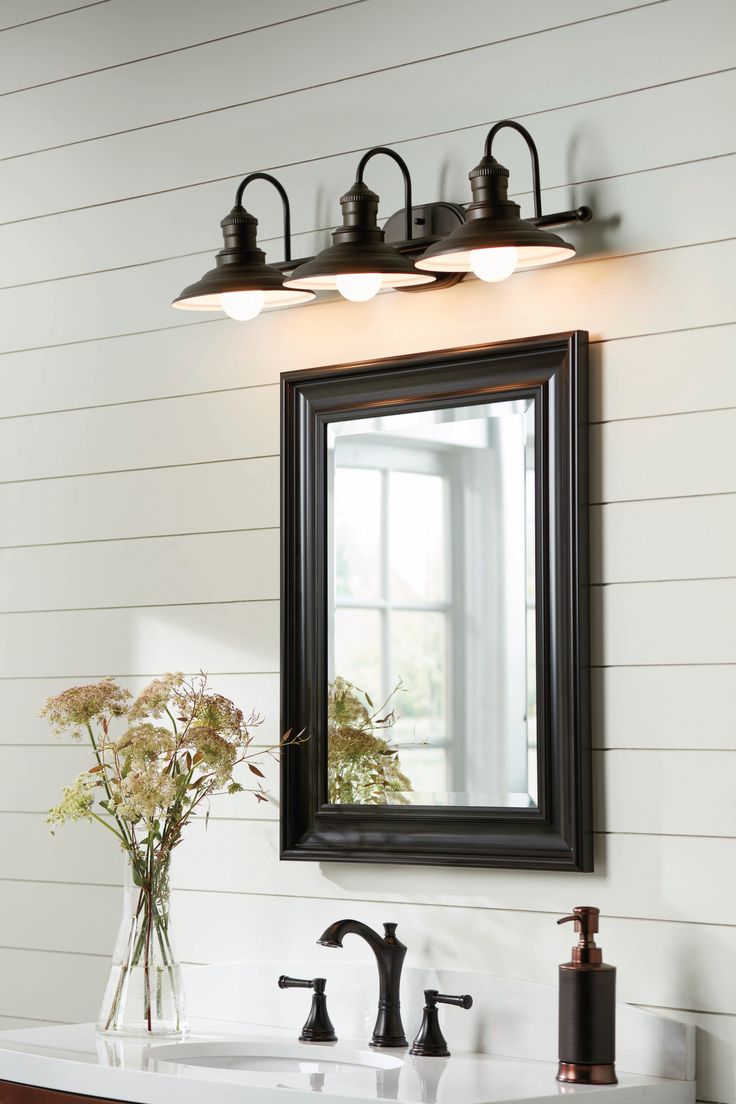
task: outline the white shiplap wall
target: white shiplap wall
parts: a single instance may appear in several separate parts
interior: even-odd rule
[[[278,727],[278,374],[287,369],[585,327],[592,337],[591,439],[596,873],[585,875],[278,863],[276,803],[258,808],[238,798],[217,806],[207,835],[196,825],[180,857],[176,906],[181,950],[186,960],[304,957],[324,925],[342,913],[399,921],[415,962],[467,968],[469,946],[478,968],[550,983],[568,947],[553,918],[584,898],[606,912],[604,950],[620,969],[620,996],[696,1022],[699,1030],[699,1098],[736,1103],[736,805],[733,800],[736,757],[736,461],[734,112],[736,11],[731,0],[518,0],[247,0],[101,0],[3,0],[0,9],[0,564],[0,1026],[94,1016],[118,917],[120,871],[117,855],[89,826],[71,827],[49,841],[43,813],[84,757],[77,747],[52,744],[36,712],[46,696],[74,682],[114,673],[137,685],[163,669],[209,670],[224,691],[267,714],[267,739]],[[396,146],[412,167],[416,198],[462,201],[488,125],[504,115],[523,119],[538,140],[548,209],[592,203],[597,221],[574,234],[582,249],[576,263],[488,287],[472,281],[436,296],[385,295],[369,304],[327,303],[238,324],[173,314],[170,298],[207,267],[238,177],[253,169],[275,170],[292,195],[298,254],[321,246],[361,150],[377,142]],[[527,208],[529,171],[522,145],[511,134],[498,147]],[[399,174],[377,160],[370,169],[386,215],[401,205]],[[278,259],[279,204],[254,188],[251,203]]]

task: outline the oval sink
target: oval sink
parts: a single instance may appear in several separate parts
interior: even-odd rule
[[[151,1048],[150,1055],[152,1059],[189,1066],[259,1073],[306,1074],[342,1074],[370,1071],[395,1069],[403,1065],[400,1060],[392,1056],[340,1047],[271,1042],[265,1040],[261,1042],[191,1042]]]

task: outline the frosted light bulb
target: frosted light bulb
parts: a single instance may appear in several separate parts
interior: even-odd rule
[[[337,289],[344,298],[354,302],[362,302],[373,298],[380,290],[382,279],[381,275],[376,273],[362,273],[358,274],[344,274],[335,276]]]
[[[221,298],[222,308],[229,317],[237,321],[248,321],[256,317],[262,310],[265,300],[264,292],[259,290],[222,293]]]
[[[470,254],[470,265],[473,272],[479,279],[488,282],[499,282],[508,278],[515,270],[518,258],[516,247],[473,249]]]

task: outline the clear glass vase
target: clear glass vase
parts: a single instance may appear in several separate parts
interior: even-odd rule
[[[111,1036],[180,1038],[187,1034],[188,1024],[181,969],[172,946],[170,915],[169,858],[142,873],[126,861],[122,917],[112,961],[112,965],[97,1024],[98,1031]]]

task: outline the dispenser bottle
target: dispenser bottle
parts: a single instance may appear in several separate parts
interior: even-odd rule
[[[615,993],[616,968],[602,962],[602,950],[595,944],[595,934],[599,929],[599,908],[582,906],[573,909],[573,914],[562,918],[558,923],[573,922],[580,938],[572,950],[572,960],[559,966],[559,1063],[557,1081],[581,1084],[603,1085],[617,1083],[615,1071]]]

